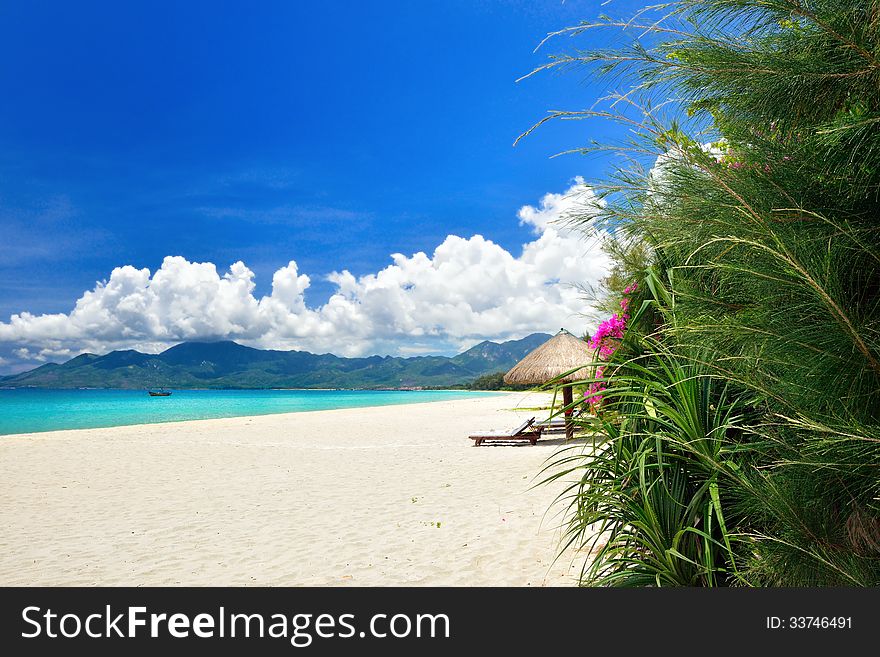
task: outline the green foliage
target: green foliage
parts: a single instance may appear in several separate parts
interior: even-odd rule
[[[505,372],[497,372],[495,373],[487,374],[479,377],[464,386],[467,389],[492,391],[496,390],[519,391],[530,390],[534,386],[515,384],[508,384],[503,381]]]
[[[568,543],[588,546],[595,556],[585,567],[581,580],[588,585],[633,586],[724,586],[737,580],[731,544],[734,540],[726,523],[730,503],[719,493],[735,475],[731,459],[740,447],[730,436],[736,433],[737,404],[728,400],[727,384],[698,362],[704,358],[689,358],[670,352],[660,344],[648,340],[644,355],[622,363],[608,381],[603,411],[592,428],[605,439],[591,446],[585,455],[578,447],[563,451],[552,465],[550,479],[578,477],[562,496],[569,501],[572,513],[568,529]]]
[[[622,236],[618,238],[608,237],[602,243],[603,251],[609,255],[612,263],[610,271],[600,281],[598,290],[585,290],[597,311],[606,316],[620,311],[619,301],[623,297],[625,289],[635,281],[642,280],[652,261],[652,249],[646,241],[631,237]],[[587,335],[585,341],[590,341]]]
[[[649,244],[654,270],[644,281],[652,293],[618,356],[602,428],[611,441],[584,455],[569,455],[568,472],[581,467],[571,528],[574,542],[585,540],[589,523],[604,528],[610,539],[585,572],[585,582],[607,584],[879,585],[880,581],[880,225],[880,3],[873,0],[682,0],[665,5],[658,19],[644,12],[630,22],[604,20],[604,25],[637,27],[642,35],[633,46],[614,52],[580,52],[556,57],[549,66],[584,66],[625,85],[607,109],[555,113],[560,118],[604,117],[624,123],[634,135],[610,179],[598,185],[605,205],[598,217],[583,217],[615,233],[619,241]],[[708,387],[696,406],[721,415],[722,424],[699,424],[718,441],[712,460],[693,454],[692,446],[713,442],[697,438],[680,407],[685,401],[648,395],[658,380],[673,399],[683,377],[703,379]],[[716,521],[710,533],[708,508],[723,512],[725,530]],[[705,551],[672,539],[702,537]],[[572,33],[599,27],[596,23],[577,26]]]

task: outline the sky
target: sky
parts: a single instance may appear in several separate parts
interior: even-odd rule
[[[460,0],[375,2],[33,2],[0,4],[0,374],[123,347],[155,352],[186,339],[232,339],[257,347],[332,352],[342,355],[454,353],[484,339],[504,340],[565,326],[580,333],[594,323],[575,284],[595,282],[608,266],[594,238],[553,222],[569,209],[592,200],[586,182],[603,175],[603,161],[576,155],[550,156],[596,139],[614,138],[617,127],[600,121],[549,123],[514,148],[514,139],[551,109],[586,109],[612,89],[575,71],[517,80],[560,50],[617,43],[614,34],[557,40],[537,53],[533,50],[547,33],[605,13],[628,16],[641,2]]]

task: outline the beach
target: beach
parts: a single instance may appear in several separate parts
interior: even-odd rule
[[[0,585],[376,586],[554,586],[575,584],[582,560],[571,552],[558,556],[561,507],[551,505],[564,484],[534,486],[546,461],[562,444],[558,434],[536,444],[473,447],[468,434],[510,428],[543,411],[524,410],[549,403],[548,394],[510,393],[503,395],[435,402],[3,436],[0,440],[0,500]]]

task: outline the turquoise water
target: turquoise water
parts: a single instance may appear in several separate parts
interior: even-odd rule
[[[457,391],[368,391],[332,390],[175,390],[170,397],[152,398],[145,391],[127,390],[64,390],[0,389],[0,435],[70,429],[93,428],[139,424],[255,415],[439,401],[498,394],[489,392]]]

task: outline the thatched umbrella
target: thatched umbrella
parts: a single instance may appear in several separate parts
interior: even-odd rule
[[[571,383],[589,378],[592,374],[592,368],[589,364],[595,360],[594,353],[586,342],[577,338],[563,328],[555,336],[528,354],[509,371],[504,375],[504,382],[511,384],[542,384],[554,379],[561,383]],[[573,437],[573,425],[570,419],[571,414],[572,392],[572,385],[563,385],[563,402],[565,407],[566,427],[566,439]]]

